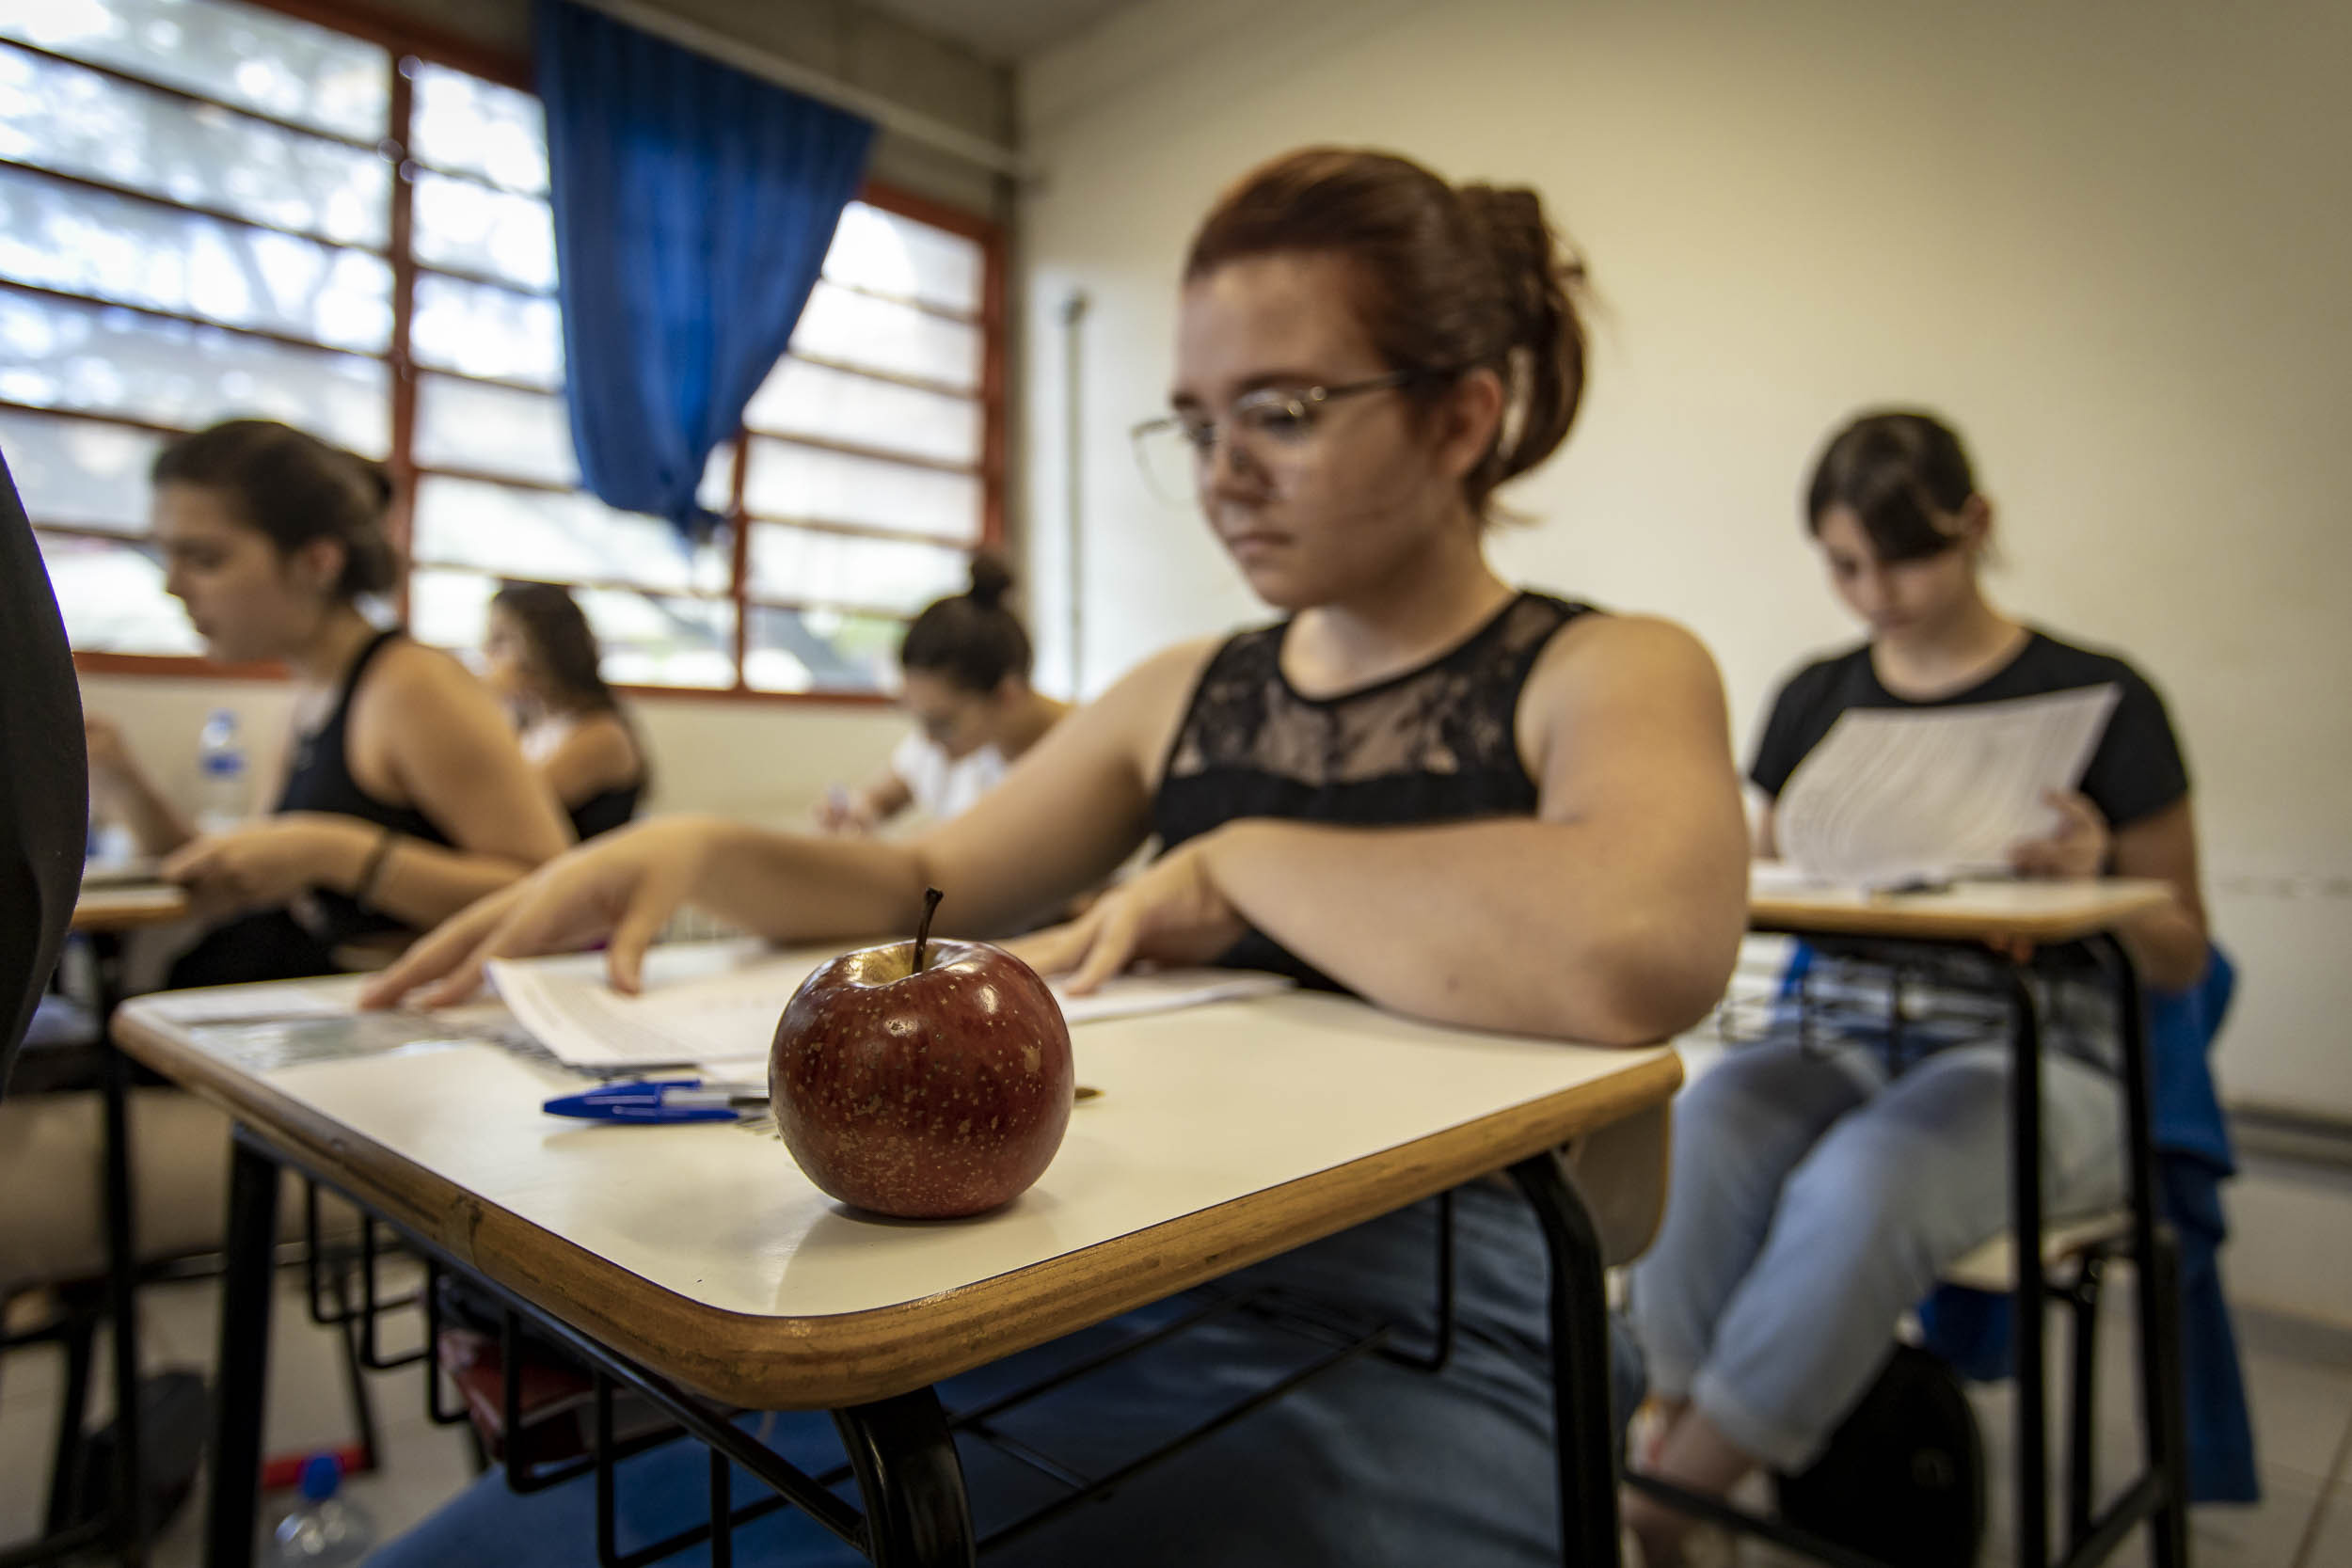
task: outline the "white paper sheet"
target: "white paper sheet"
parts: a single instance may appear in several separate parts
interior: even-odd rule
[[[1775,802],[1773,822],[1778,849],[1797,873],[1832,881],[1875,886],[2007,874],[2011,846],[2051,832],[2057,822],[2046,793],[2077,786],[2120,693],[2112,684],[2074,691],[1945,709],[1849,709],[1797,768]]]
[[[614,1069],[692,1063],[724,1068],[723,1076],[742,1076],[741,1062],[766,1058],[783,1008],[804,979],[828,956],[808,954],[753,956],[712,974],[713,961],[729,961],[732,954],[675,954],[657,949],[648,958],[644,990],[635,998],[615,993],[604,982],[601,962],[577,958],[492,962],[490,981],[518,1022],[558,1059],[583,1068]],[[1224,970],[1179,970],[1117,976],[1092,996],[1073,998],[1054,988],[1070,1025],[1264,994],[1292,986],[1284,976]]]

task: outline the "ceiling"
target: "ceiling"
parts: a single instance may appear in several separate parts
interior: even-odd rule
[[[1010,64],[1029,58],[1078,34],[1102,18],[1135,4],[1137,0],[872,0],[874,6],[935,35],[961,42],[992,60]]]

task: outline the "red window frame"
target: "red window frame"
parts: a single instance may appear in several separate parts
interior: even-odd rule
[[[983,216],[869,179],[858,198],[877,208],[971,239],[982,253],[982,309],[971,321],[982,334],[980,457],[975,473],[981,486],[981,546],[1000,546],[1006,533],[1007,388],[1005,240],[1002,227]],[[412,91],[400,61],[412,56],[527,92],[532,90],[529,61],[431,27],[341,0],[242,0],[377,44],[390,53],[390,140],[405,146]],[[413,458],[419,367],[407,354],[418,266],[410,253],[414,187],[405,158],[393,170],[388,258],[393,270],[393,325],[384,358],[389,366],[391,428],[389,459],[401,497],[388,523],[404,559],[400,596],[405,609],[410,500],[421,470]],[[752,523],[743,504],[750,433],[738,430],[729,512],[733,549],[728,594],[734,610],[734,684],[728,688],[643,686],[619,689],[639,699],[872,705],[893,701],[887,693],[833,689],[789,692],[753,689],[745,683],[744,667],[752,609],[777,601],[750,595],[748,552]],[[283,680],[284,669],[274,663],[221,664],[199,657],[76,651],[75,669],[84,674]],[[180,431],[130,419],[0,402],[0,408],[177,435]],[[936,467],[900,455],[759,431],[762,436],[920,467]],[[213,101],[76,59],[74,65],[201,102]],[[41,532],[123,540],[119,531],[40,524]],[[120,307],[163,319],[217,327],[220,324],[171,311]],[[21,292],[111,307],[113,301],[11,285]],[[485,474],[471,476],[517,488],[565,489]],[[431,373],[496,385],[509,384],[432,367]],[[45,178],[112,191],[114,187],[43,171]],[[234,214],[212,214],[251,227],[269,227]],[[270,119],[235,105],[222,105],[249,119]]]

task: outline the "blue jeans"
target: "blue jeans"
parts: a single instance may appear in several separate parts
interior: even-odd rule
[[[1667,1213],[1656,1246],[1632,1271],[1630,1316],[1656,1395],[1692,1401],[1735,1446],[1779,1471],[1801,1471],[1814,1460],[1884,1363],[1899,1317],[1931,1292],[1944,1269],[2008,1227],[2010,1046],[1991,1041],[1946,1049],[1890,1081],[1877,1052],[1856,1045],[1821,1054],[1777,1037],[1732,1051],[1677,1100]],[[2046,1212],[2057,1217],[2112,1207],[2123,1193],[2121,1086],[2105,1073],[2070,1058],[2043,1058],[2042,1167]]]

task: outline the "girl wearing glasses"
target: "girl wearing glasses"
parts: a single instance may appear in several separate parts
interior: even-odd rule
[[[1005,601],[1012,589],[1012,575],[993,554],[974,556],[968,591],[934,601],[910,626],[900,647],[901,701],[919,726],[895,750],[887,771],[859,790],[834,789],[818,810],[819,826],[833,833],[868,833],[911,806],[931,822],[945,821],[968,808],[1003,778],[1009,763],[1028,750],[1070,711],[1069,705],[1037,691],[1030,684],[1032,647],[1025,626]]]
[[[793,836],[704,818],[654,821],[582,849],[453,921],[373,987],[373,1002],[450,1003],[473,991],[487,958],[608,939],[612,983],[634,990],[650,935],[687,898],[784,942],[805,943],[912,927],[927,884],[947,891],[941,918],[966,932],[1004,932],[1100,881],[1152,834],[1161,855],[1073,922],[1030,936],[1016,950],[1083,990],[1137,960],[1274,968],[1413,1017],[1573,1040],[1641,1044],[1695,1022],[1723,990],[1744,923],[1744,833],[1719,679],[1700,644],[1677,627],[1512,587],[1483,551],[1496,487],[1541,464],[1565,438],[1585,382],[1580,264],[1561,248],[1533,191],[1449,183],[1400,157],[1311,149],[1258,168],[1218,201],[1184,259],[1170,423],[1140,439],[1180,439],[1204,518],[1277,623],[1164,651],[1042,737],[971,811],[908,842]],[[1454,1355],[1440,1374],[1359,1357],[1124,1484],[1109,1505],[1062,1513],[991,1560],[1025,1563],[1557,1563],[1560,1553],[1543,1248],[1534,1220],[1512,1192],[1475,1182],[1454,1195],[1459,1282]],[[1221,1317],[1047,1401],[1039,1447],[1084,1455],[1109,1430],[1174,1434],[1267,1378],[1258,1334]],[[1340,1310],[1431,1326],[1437,1205],[1424,1203],[1240,1273],[1234,1286],[1279,1283]],[[494,1479],[382,1559],[387,1563],[536,1560],[586,1551],[592,1517],[583,1486],[515,1499]],[[789,1512],[738,1532],[737,1560],[803,1563],[854,1560]],[[665,1501],[623,1521],[628,1531],[695,1519],[707,1478],[699,1459],[667,1450],[643,1460]]]

